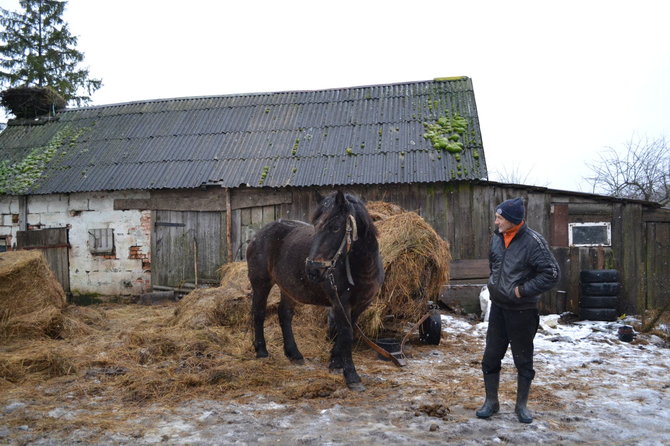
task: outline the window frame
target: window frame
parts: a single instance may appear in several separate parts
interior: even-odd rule
[[[89,241],[89,250],[92,255],[114,255],[115,251],[115,240],[113,228],[96,228],[94,229],[88,229]],[[104,239],[108,243],[96,247],[96,241]]]
[[[611,222],[587,222],[583,223],[568,223],[568,245],[571,247],[608,247],[612,246],[611,226]],[[606,231],[606,237],[607,239],[605,243],[580,243],[578,244],[573,242],[573,227],[605,227]]]

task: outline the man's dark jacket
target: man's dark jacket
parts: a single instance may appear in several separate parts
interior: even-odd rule
[[[487,284],[491,300],[504,309],[515,310],[531,309],[536,308],[541,293],[548,291],[556,285],[559,279],[559,267],[546,241],[541,235],[524,224],[519,230],[506,249],[503,236],[496,228],[492,238],[489,258],[490,276]],[[521,298],[515,296],[514,289],[518,285]]]

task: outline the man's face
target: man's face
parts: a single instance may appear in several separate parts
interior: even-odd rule
[[[496,213],[495,220],[495,224],[498,228],[499,232],[503,233],[513,228],[515,225],[507,220],[503,217],[500,214]]]

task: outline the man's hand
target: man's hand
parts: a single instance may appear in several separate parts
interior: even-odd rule
[[[521,298],[520,291],[519,292],[519,288],[518,286],[514,288],[514,292],[516,297],[519,298]]]

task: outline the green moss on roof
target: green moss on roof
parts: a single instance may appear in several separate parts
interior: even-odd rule
[[[58,152],[62,148],[67,144],[70,148],[74,146],[78,137],[86,130],[84,129],[75,130],[67,126],[55,134],[48,143],[42,146],[34,148],[29,154],[19,161],[11,163],[7,160],[0,162],[0,194],[10,194],[17,195],[29,192],[34,189],[42,175],[46,167]]]
[[[431,142],[432,146],[439,151],[446,151],[454,154],[463,151],[464,146],[461,140],[466,131],[468,125],[468,121],[457,113],[450,115],[449,111],[446,111],[444,116],[439,117],[436,122],[430,123],[424,121],[424,126],[427,130],[423,137]]]

